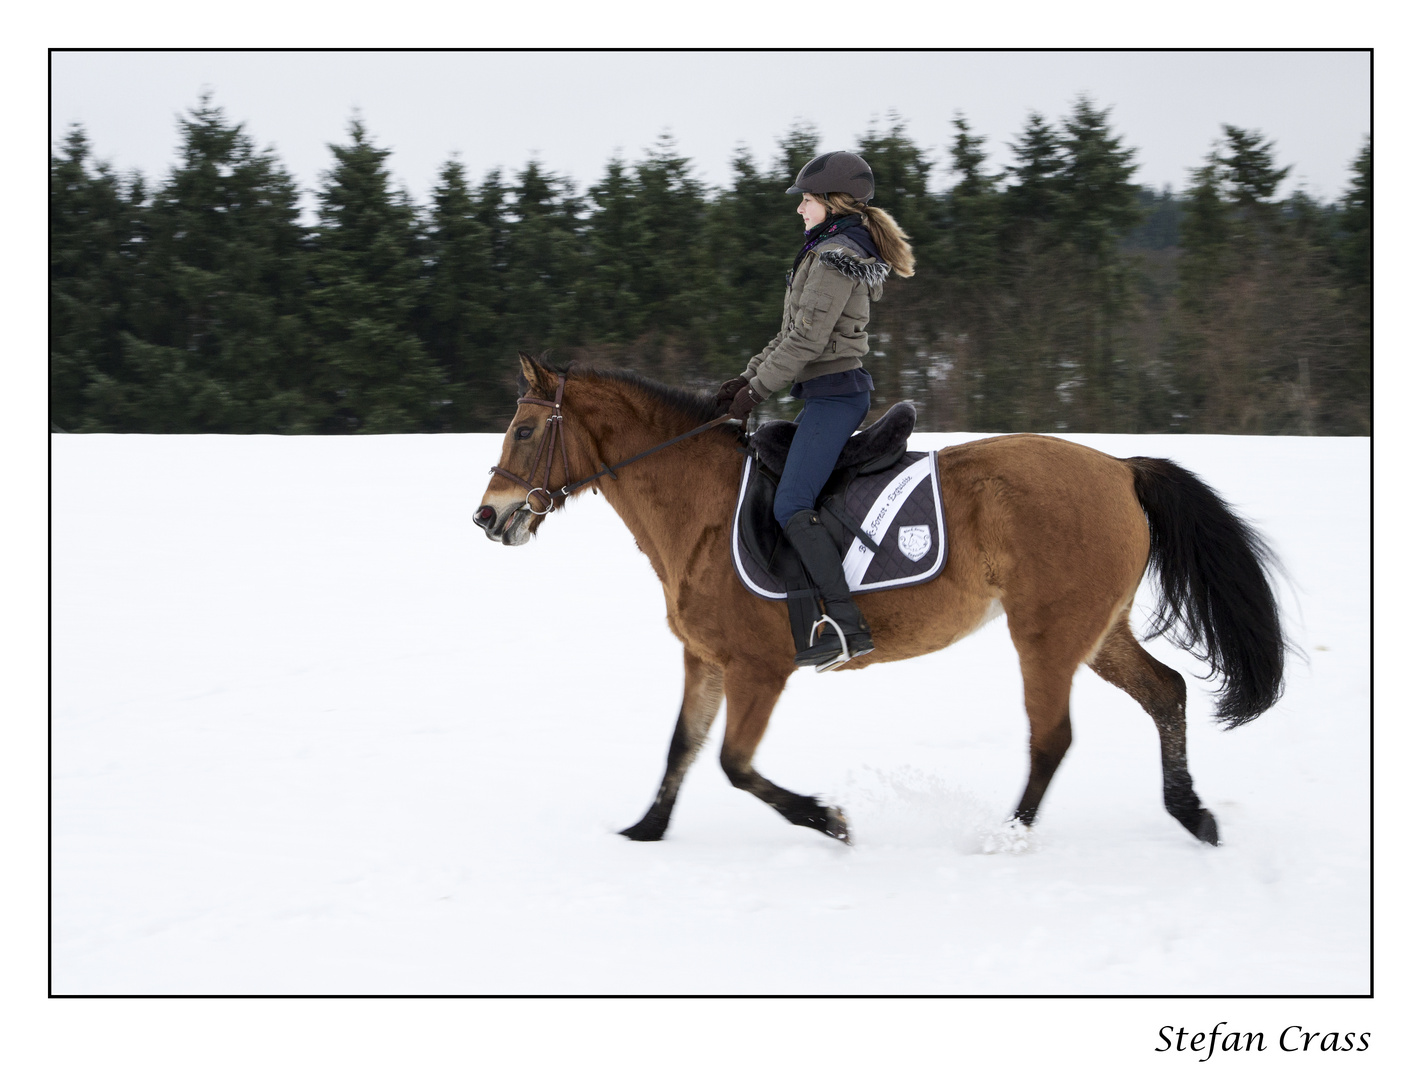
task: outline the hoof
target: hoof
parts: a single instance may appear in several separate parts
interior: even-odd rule
[[[827,835],[848,845],[852,845],[850,834],[847,823],[840,808],[832,806],[821,806],[819,814],[815,815],[816,819],[809,823],[811,827],[815,828]]]
[[[1219,836],[1216,822],[1211,812],[1201,807],[1193,833],[1199,840],[1213,846],[1219,846]]]
[[[645,818],[638,823],[623,830],[618,833],[632,840],[644,842],[661,840],[665,833],[668,823],[649,823]]]

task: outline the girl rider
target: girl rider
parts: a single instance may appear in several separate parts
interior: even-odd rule
[[[867,414],[873,381],[861,362],[868,351],[867,327],[871,300],[878,300],[890,271],[902,277],[913,276],[914,258],[906,236],[887,212],[867,205],[875,189],[869,165],[856,154],[840,151],[820,155],[805,165],[786,194],[802,194],[798,210],[805,224],[805,240],[786,279],[787,286],[781,330],[748,364],[743,374],[722,384],[716,400],[733,418],[744,421],[756,405],[788,387],[792,396],[805,401],[775,498],[774,514],[824,600],[825,614],[842,629],[851,658],[873,649],[871,633],[848,589],[836,545],[813,507],[845,443]],[[820,664],[840,654],[838,635],[821,632],[819,639],[795,657],[798,665]]]

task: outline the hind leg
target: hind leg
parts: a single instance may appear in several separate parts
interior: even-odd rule
[[[1039,654],[1018,644],[1024,683],[1024,698],[1030,726],[1029,748],[1030,766],[1028,781],[1013,818],[1028,826],[1032,825],[1049,784],[1072,740],[1069,710],[1070,688],[1075,663]]]
[[[684,776],[702,746],[722,699],[722,670],[684,651],[685,680],[683,700],[668,752],[666,770],[654,802],[639,823],[621,831],[621,835],[640,841],[659,841],[665,833]]]
[[[769,717],[787,681],[789,672],[766,669],[746,664],[732,664],[725,671],[725,688],[727,707],[726,735],[721,754],[721,764],[732,785],[753,794],[774,808],[793,824],[809,827],[846,843],[850,843],[848,827],[839,808],[824,805],[814,798],[789,791],[767,780],[752,765],[754,754],[768,726]]]
[[[1186,685],[1182,676],[1147,653],[1132,634],[1126,616],[1122,615],[1089,665],[1098,675],[1124,690],[1141,705],[1154,721],[1160,738],[1165,807],[1193,836],[1212,845],[1218,844],[1218,831],[1213,815],[1199,803],[1187,766],[1185,713]]]

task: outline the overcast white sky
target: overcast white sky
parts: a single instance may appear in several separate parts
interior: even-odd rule
[[[776,152],[776,143],[798,120],[813,123],[821,133],[821,149],[852,147],[861,135],[896,111],[911,137],[937,164],[934,187],[948,186],[947,150],[954,113],[961,110],[975,132],[986,135],[993,165],[1002,167],[1031,110],[1059,120],[1081,93],[1110,110],[1112,125],[1137,152],[1138,183],[1183,189],[1227,123],[1261,131],[1275,143],[1276,163],[1293,166],[1284,190],[1301,187],[1321,200],[1336,199],[1349,183],[1348,168],[1371,128],[1371,59],[1366,52],[450,52],[130,52],[55,52],[51,66],[51,136],[57,141],[74,121],[84,125],[99,158],[159,181],[175,161],[178,116],[196,104],[203,89],[262,146],[271,146],[304,188],[314,188],[332,161],[328,144],[346,141],[349,121],[358,109],[375,143],[393,151],[389,164],[396,179],[418,202],[427,202],[441,165],[457,152],[476,179],[493,167],[517,171],[533,157],[586,190],[616,153],[635,160],[667,129],[707,184],[725,184],[736,143],[745,143],[763,168]]]

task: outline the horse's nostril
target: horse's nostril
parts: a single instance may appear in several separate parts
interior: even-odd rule
[[[496,513],[492,507],[486,505],[479,508],[476,512],[474,517],[475,523],[488,524],[495,518]]]

